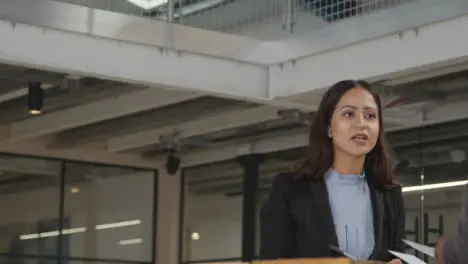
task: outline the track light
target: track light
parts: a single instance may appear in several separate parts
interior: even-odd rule
[[[168,154],[166,162],[166,172],[170,175],[176,175],[174,174],[178,171],[180,164],[180,158],[176,156],[175,155],[175,150],[172,148],[168,148]]]
[[[41,114],[41,112],[43,104],[43,90],[40,83],[34,82],[30,82],[32,83],[28,83],[28,101],[29,113],[34,115]]]

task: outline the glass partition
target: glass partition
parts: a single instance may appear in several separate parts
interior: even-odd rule
[[[156,226],[155,197],[157,180],[155,171],[124,167],[6,155],[2,154],[0,158],[0,210],[2,214],[0,221],[0,253],[3,257],[0,263],[36,263],[45,264],[61,262],[73,262],[118,263],[155,263],[155,238]]]
[[[153,209],[154,173],[149,171],[80,163],[68,162],[65,166],[65,184],[63,230],[67,235],[62,235],[62,252],[64,256],[75,257],[83,257],[97,259],[113,259],[151,262],[152,258],[153,236]]]
[[[404,185],[404,197],[406,208],[406,232],[407,238],[429,246],[435,246],[439,238],[443,236],[451,236],[456,232],[461,206],[462,197],[465,191],[468,180],[468,163],[466,156],[468,137],[463,135],[464,127],[468,124],[468,120],[458,120],[453,122],[449,122],[393,133],[389,133],[389,137],[393,142],[394,149],[400,162],[397,169]],[[408,248],[408,252],[412,252],[429,263],[435,263],[433,259],[422,255],[412,249]],[[401,141],[401,137],[406,137],[406,141]],[[404,142],[414,141],[413,145]]]
[[[183,242],[182,253],[182,262],[212,261],[229,260],[240,260],[241,256],[242,236],[242,205],[243,181],[241,167],[235,162],[230,163],[193,168],[184,170],[184,192],[183,209],[184,207],[182,238]]]
[[[10,254],[24,254],[40,256],[47,256],[56,257],[58,253],[58,231],[60,228],[60,178],[61,162],[41,159],[2,155],[0,158],[0,210],[2,217],[0,217],[0,252]]]

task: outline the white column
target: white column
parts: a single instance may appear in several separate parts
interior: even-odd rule
[[[181,177],[180,172],[174,175],[167,174],[164,168],[159,169],[158,184],[158,201],[157,199],[158,207],[157,228],[156,259],[156,263],[173,264],[178,264],[179,248],[179,231],[180,205]]]

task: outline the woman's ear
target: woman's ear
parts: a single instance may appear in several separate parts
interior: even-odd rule
[[[332,138],[332,134],[331,127],[329,127],[328,130],[328,137],[331,138]]]

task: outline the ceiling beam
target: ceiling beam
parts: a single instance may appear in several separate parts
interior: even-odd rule
[[[286,97],[301,93],[312,91],[326,87],[340,79],[350,79],[359,78],[371,81],[396,81],[400,77],[414,76],[425,73],[423,77],[415,78],[407,81],[421,80],[435,75],[438,69],[467,62],[466,46],[468,46],[468,39],[459,34],[460,30],[468,27],[468,16],[466,16],[468,5],[467,1],[452,1],[448,4],[435,0],[426,1],[413,1],[403,5],[367,15],[348,23],[340,23],[330,29],[339,30],[330,38],[330,31],[324,29],[323,34],[327,33],[326,40],[320,43],[323,38],[314,34],[309,34],[307,38],[301,38],[301,46],[308,48],[322,44],[326,51],[301,56],[294,60],[270,65],[269,94],[271,98]],[[360,37],[351,43],[341,43],[337,45],[338,40],[349,35]],[[376,20],[394,22],[374,24]],[[330,41],[335,42],[334,48],[330,51]],[[415,12],[424,7],[425,13]],[[348,32],[355,34],[342,34],[337,32]],[[405,18],[395,21],[396,16]],[[402,56],[402,54],[411,54],[411,56]],[[356,61],[361,62],[357,66]]]
[[[189,167],[229,160],[233,159],[241,155],[256,153],[269,153],[302,147],[306,146],[308,142],[308,133],[303,131],[298,131],[294,132],[289,132],[272,137],[264,137],[254,141],[246,142],[242,144],[231,144],[215,148],[200,149],[200,150],[188,152],[187,154],[180,155],[181,161],[181,166],[185,167]],[[164,162],[164,158],[160,160]]]
[[[35,156],[39,158],[64,159],[68,160],[103,164],[121,166],[127,166],[145,169],[157,169],[162,167],[163,163],[159,163],[154,160],[145,159],[137,155],[132,154],[110,153],[104,150],[86,149],[55,149],[47,148],[43,142],[39,142],[36,139],[32,140],[28,140],[13,142],[0,142],[0,153],[24,155],[25,156]]]
[[[269,153],[298,148],[307,146],[309,142],[307,131],[301,130],[297,130],[275,135],[263,135],[258,139],[247,140],[242,143],[235,143],[217,147],[200,149],[180,154],[181,160],[181,166],[185,167],[189,167],[230,160],[240,155],[255,153]],[[439,111],[443,111],[445,114],[454,113],[459,113],[459,115],[455,115],[457,119],[468,118],[468,105],[455,102],[454,103],[445,105],[442,107],[432,110],[430,116],[436,117],[440,116]],[[425,121],[413,122],[410,127],[409,125],[403,128],[390,129],[386,131],[388,133],[407,130],[405,129],[416,128],[429,125],[434,125],[447,122],[447,119],[434,119]],[[165,157],[161,157],[161,162],[164,162]],[[400,145],[404,142],[396,142]],[[464,112],[464,116],[460,115]]]
[[[222,113],[206,118],[178,125],[165,127],[164,128],[148,130],[133,134],[113,138],[107,141],[108,150],[114,152],[131,150],[146,146],[160,143],[160,137],[173,133],[176,131],[180,131],[183,138],[187,138],[240,127],[267,121],[278,119],[278,109],[266,106],[259,107],[240,111],[230,111],[226,113]]]
[[[148,23],[153,21],[139,19],[143,24],[131,24],[132,31],[125,31],[130,17],[123,17],[113,13],[95,10],[91,14],[87,8],[79,8],[62,4],[62,8],[69,11],[73,9],[74,16],[60,16],[62,22],[54,22],[56,27],[61,24],[61,29],[17,23],[6,20],[0,20],[0,38],[2,42],[0,49],[0,62],[16,65],[23,65],[55,71],[123,82],[151,86],[159,86],[164,85],[175,91],[181,89],[193,92],[201,92],[218,96],[256,101],[260,100],[268,102],[268,68],[264,65],[207,55],[203,55],[199,52],[191,52],[173,44],[180,44],[180,37],[188,39],[185,43],[197,42],[206,33],[196,29],[197,35],[191,35],[194,31],[178,25],[169,25],[165,23]],[[16,1],[7,1],[6,11],[2,10],[2,14],[8,13],[7,17],[21,16],[25,9]],[[201,47],[206,50],[218,49],[212,42],[205,39]],[[83,28],[71,26],[76,18],[86,18],[78,23],[82,25],[84,21],[91,21]],[[54,6],[61,5],[50,1],[40,1],[38,11],[45,10],[44,5]],[[109,29],[109,19],[115,22]],[[140,25],[138,32],[133,29]],[[140,44],[135,37],[140,36]],[[146,32],[143,38],[140,34]],[[53,16],[55,12],[48,12]]]
[[[156,129],[148,130],[133,134],[110,139],[107,145],[109,151],[125,151],[160,143],[160,137],[177,131],[181,132],[184,138],[203,135],[215,132],[249,125],[266,121],[277,119],[277,109],[264,106],[256,108],[240,111],[235,111],[226,113],[222,113],[211,117],[179,125]],[[438,123],[445,121],[441,116],[440,111],[445,118],[448,113],[457,118],[460,118],[460,113],[468,117],[468,109],[464,110],[465,105],[457,102],[455,102],[436,109],[432,109],[425,124]],[[398,111],[388,109],[384,120],[389,123],[397,123],[398,127],[387,131],[393,131],[398,129],[407,128],[410,126],[419,126],[423,123],[419,115],[412,113],[411,117],[402,118]],[[403,111],[408,115],[411,111]]]
[[[36,137],[51,133],[54,133],[73,128],[137,113],[178,103],[185,101],[195,99],[201,95],[189,92],[179,92],[171,91],[155,88],[148,88],[143,90],[131,93],[128,93],[115,97],[82,105],[65,110],[39,116],[31,118],[11,124],[10,135],[8,140],[12,141]]]
[[[252,104],[245,104],[230,100],[208,97],[203,97],[184,103],[165,107],[161,109],[152,110],[133,115],[107,121],[62,132],[57,135],[56,142],[54,142],[54,147],[77,147],[82,144],[92,142],[104,142],[110,138],[126,135],[149,129],[153,129],[180,124],[208,116],[213,114],[213,108],[218,112],[251,108]]]

